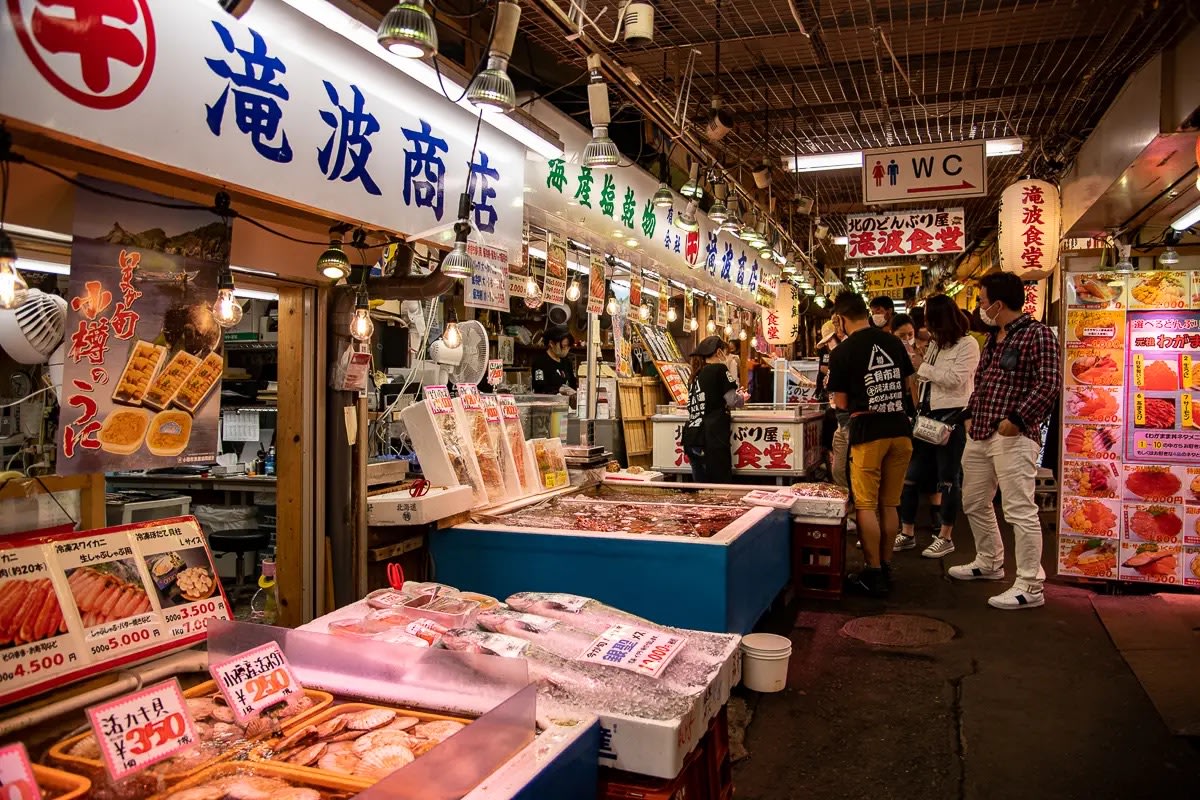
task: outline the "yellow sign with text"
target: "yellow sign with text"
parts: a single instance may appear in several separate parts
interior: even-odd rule
[[[870,294],[874,294],[894,291],[920,286],[922,282],[920,265],[908,265],[873,269],[865,273],[867,290]]]

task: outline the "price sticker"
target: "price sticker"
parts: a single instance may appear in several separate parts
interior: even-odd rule
[[[1145,425],[1146,420],[1145,401],[1145,397],[1143,393],[1139,392],[1134,394],[1135,420],[1135,425],[1140,426]]]
[[[41,794],[33,772],[27,751],[23,744],[19,742],[0,748],[0,797],[4,800],[40,800]]]
[[[197,734],[177,679],[170,679],[142,690],[87,709],[87,714],[109,774],[116,781],[166,759],[196,744]]]
[[[1188,393],[1181,393],[1180,398],[1181,421],[1183,427],[1188,428],[1196,427],[1193,420],[1192,394]]]
[[[1181,385],[1186,388],[1194,386],[1193,377],[1193,358],[1189,355],[1181,355],[1180,370]]]
[[[578,659],[587,662],[618,667],[640,674],[658,678],[686,644],[687,638],[663,631],[637,628],[630,625],[619,624],[610,627],[588,646]]]
[[[487,365],[487,381],[493,388],[497,386],[502,382],[504,377],[503,360],[499,359],[490,359]]]
[[[1143,386],[1145,382],[1144,377],[1144,372],[1145,360],[1143,355],[1139,353],[1134,355],[1134,382],[1135,386]]]
[[[256,716],[263,710],[278,703],[286,703],[295,695],[303,691],[303,687],[291,669],[277,642],[269,642],[263,645],[236,655],[218,664],[210,666],[210,671],[220,690],[240,723],[244,723]]]

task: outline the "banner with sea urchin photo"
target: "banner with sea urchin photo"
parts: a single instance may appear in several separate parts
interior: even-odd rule
[[[221,377],[224,369],[223,334],[212,313],[218,270],[229,263],[231,232],[225,221],[205,208],[169,208],[81,191],[76,196],[65,343],[65,354],[57,472],[64,475],[214,462],[219,449],[218,428]],[[85,183],[127,198],[181,206],[171,198],[85,177]]]

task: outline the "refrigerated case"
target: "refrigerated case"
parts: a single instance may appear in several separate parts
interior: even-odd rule
[[[789,580],[789,518],[786,509],[747,506],[740,500],[752,486],[652,483],[635,486],[603,486],[551,498],[534,498],[496,509],[474,521],[431,533],[430,545],[439,581],[503,598],[518,591],[555,591],[586,595],[670,626],[720,632],[748,633]]]
[[[743,476],[754,476],[766,479],[803,476],[819,463],[821,456],[821,428],[824,410],[820,403],[785,404],[750,404],[732,412],[732,430],[733,474]],[[681,442],[682,428],[687,419],[686,409],[675,406],[660,406],[653,419],[653,469],[669,474],[689,474],[690,467]]]

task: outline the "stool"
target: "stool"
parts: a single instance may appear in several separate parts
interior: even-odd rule
[[[256,553],[268,547],[270,542],[269,534],[256,529],[214,531],[208,534],[210,547],[214,555],[232,553],[236,555],[236,577],[231,600],[243,595],[251,587],[245,586],[245,572],[244,557],[246,553],[252,551]]]
[[[844,570],[846,520],[824,520],[809,518],[792,518],[792,586],[801,597],[835,599],[841,598]]]

